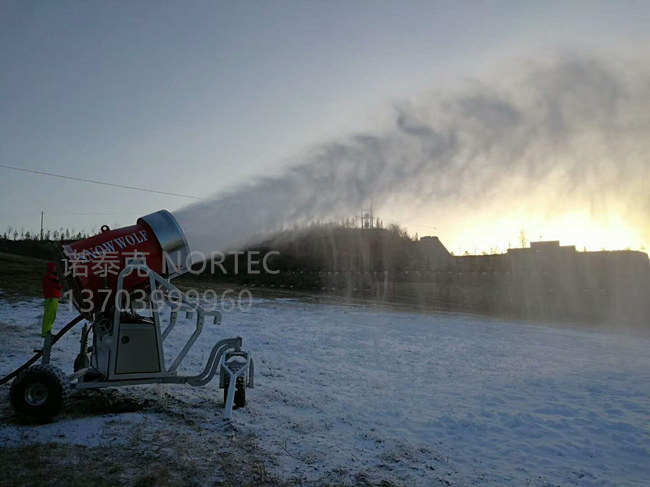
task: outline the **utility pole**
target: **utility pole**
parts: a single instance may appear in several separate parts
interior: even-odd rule
[[[43,241],[43,225],[44,211],[41,211],[41,217],[40,234],[40,240]]]

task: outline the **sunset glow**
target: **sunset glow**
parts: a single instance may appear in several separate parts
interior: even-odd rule
[[[401,225],[406,227],[411,235],[438,235],[447,248],[457,254],[461,253],[504,252],[509,248],[521,247],[521,231],[524,231],[527,243],[542,240],[557,240],[562,245],[574,245],[578,251],[623,250],[627,249],[646,251],[647,241],[642,228],[636,227],[617,213],[612,213],[602,216],[594,216],[587,210],[576,211],[550,216],[537,214],[523,215],[516,212],[505,215],[492,214],[483,216],[474,220],[464,217],[457,221],[439,219],[437,226],[434,219],[429,225],[422,215],[418,220],[418,224],[405,222]]]

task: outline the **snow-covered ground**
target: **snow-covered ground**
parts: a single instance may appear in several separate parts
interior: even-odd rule
[[[222,327],[208,326],[186,363],[186,372],[201,370],[213,343],[222,337],[240,335],[256,360],[256,388],[249,391],[249,406],[233,413],[232,427],[241,435],[252,435],[264,453],[267,469],[282,478],[304,484],[378,483],[382,480],[405,486],[454,485],[650,485],[650,339],[574,329],[528,325],[459,315],[438,315],[345,305],[325,305],[285,299],[256,300],[250,312],[224,312]],[[59,422],[37,426],[4,421],[0,426],[0,442],[5,445],[52,441],[88,445],[120,443],[136,427],[145,437],[163,429],[168,417],[158,411],[76,417],[63,415]],[[39,302],[7,303],[0,301],[0,374],[7,373],[30,357],[32,348],[39,348]],[[216,380],[204,388],[168,385],[160,405],[191,419],[191,439],[199,444],[224,431],[220,417],[222,400]],[[78,347],[78,329],[58,343],[52,361],[68,372]],[[191,329],[189,321],[169,338],[171,348],[178,348]],[[153,388],[134,387],[123,390],[127,395],[157,397]],[[75,315],[63,307],[58,323]],[[4,386],[2,403],[6,403],[8,387]]]

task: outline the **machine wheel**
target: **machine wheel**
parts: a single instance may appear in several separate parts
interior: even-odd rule
[[[87,368],[90,366],[90,362],[89,358],[87,354],[78,354],[75,358],[74,362],[73,367],[74,372]]]
[[[236,380],[234,399],[233,403],[233,407],[236,408],[244,407],[246,404],[246,386],[245,377],[239,376]],[[227,401],[227,396],[229,387],[230,377],[226,376],[224,380],[224,405]]]
[[[31,367],[22,372],[12,383],[10,391],[11,404],[17,412],[25,416],[36,419],[44,419],[56,416],[67,401],[70,391],[70,383],[64,373],[58,368],[51,365],[38,364]]]

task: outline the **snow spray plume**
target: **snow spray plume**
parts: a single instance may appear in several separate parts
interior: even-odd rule
[[[650,179],[650,163],[647,158],[650,141],[650,77],[634,65],[616,66],[598,60],[566,57],[545,63],[525,63],[501,74],[499,81],[474,81],[457,90],[424,97],[397,107],[393,128],[374,134],[357,134],[313,148],[299,163],[278,175],[262,179],[175,212],[194,249],[206,252],[244,245],[263,232],[318,219],[354,215],[371,197],[376,201],[407,202],[425,207],[433,203],[438,210],[478,205],[482,208],[495,204],[540,205],[550,212],[583,205],[596,212],[615,206],[628,220],[638,220],[650,210],[650,194],[644,184]]]

